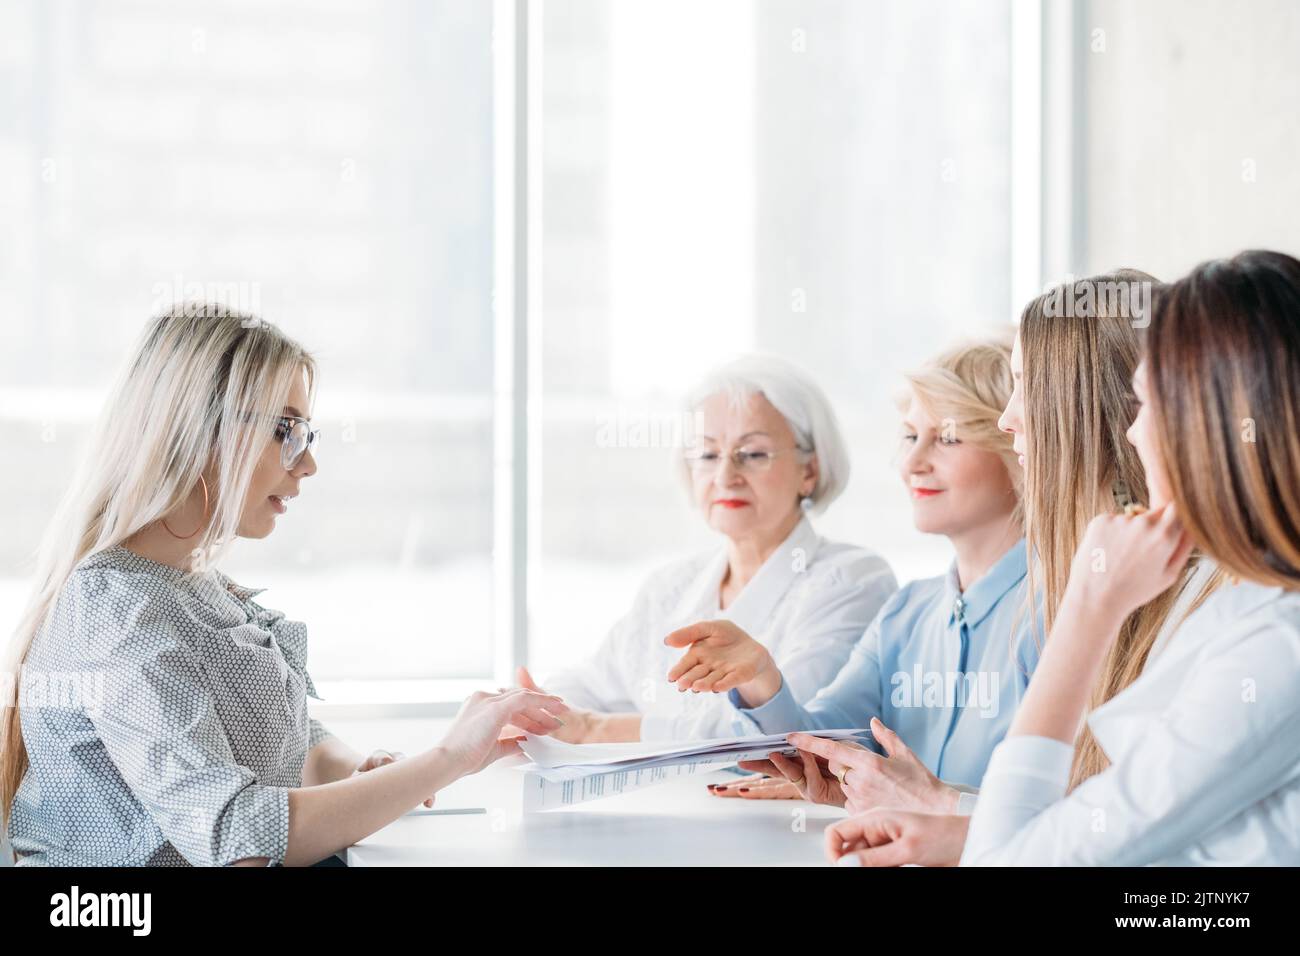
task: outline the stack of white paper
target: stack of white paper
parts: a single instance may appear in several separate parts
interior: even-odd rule
[[[784,734],[657,743],[571,744],[529,734],[519,747],[533,762],[517,768],[527,773],[524,810],[538,810],[584,802],[692,774],[710,772],[743,760],[761,759],[776,751],[793,752]],[[871,735],[865,728],[809,731],[819,737],[838,740]]]

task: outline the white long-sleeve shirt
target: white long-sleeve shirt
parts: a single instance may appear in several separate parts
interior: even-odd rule
[[[541,685],[573,705],[603,712],[642,712],[641,740],[692,739],[732,736],[736,713],[725,694],[681,693],[667,681],[667,674],[686,649],[664,646],[664,637],[680,627],[710,619],[730,619],[769,649],[797,700],[803,703],[832,681],[881,606],[898,587],[892,571],[882,557],[864,548],[821,539],[805,516],[725,610],[720,608],[720,586],[728,563],[725,548],[676,562],[653,573],[639,591],[628,613],[614,625],[594,655],[581,666],[548,677]]]
[[[1065,796],[1073,747],[1055,739],[1026,735],[1007,737],[993,753],[970,824],[961,865],[1300,865],[1300,600],[1298,593],[1244,583],[1223,585],[1159,645],[1136,682],[1092,713],[1087,722],[1112,765]]]

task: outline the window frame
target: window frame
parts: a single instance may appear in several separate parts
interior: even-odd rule
[[[543,315],[541,295],[543,0],[494,0],[495,246],[496,250],[495,311],[493,678],[498,686],[513,686],[515,669],[529,659],[530,568],[539,560],[540,479],[541,386],[539,341]],[[1042,291],[1045,279],[1075,266],[1086,247],[1082,169],[1084,57],[1078,46],[1086,31],[1082,0],[1011,3],[1011,248],[1009,274],[1012,302],[1023,302]],[[466,695],[485,685],[471,679],[410,681],[393,680],[322,682],[322,693],[335,701],[310,705],[314,716],[352,719],[452,716]]]

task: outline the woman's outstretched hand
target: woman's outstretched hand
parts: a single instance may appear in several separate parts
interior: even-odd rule
[[[566,713],[562,726],[550,734],[556,739],[568,743],[581,743],[589,738],[598,715],[591,711],[574,707],[570,707]],[[519,688],[534,691],[541,694],[549,693],[535,683],[526,667],[518,666],[516,672],[516,679]],[[523,734],[524,730],[511,724],[503,728],[500,737],[504,740],[517,738]]]
[[[481,691],[473,694],[465,701],[440,746],[461,774],[476,772],[499,758],[518,751],[517,739],[512,737],[502,738],[501,732],[509,724],[527,733],[546,736],[564,725],[559,715],[567,714],[569,709],[559,697],[517,687],[494,694]]]
[[[748,706],[760,706],[777,693],[781,686],[781,675],[767,649],[734,623],[726,620],[703,621],[674,631],[663,640],[667,646],[688,649],[667,674],[667,680],[681,691],[724,693],[736,687]]]

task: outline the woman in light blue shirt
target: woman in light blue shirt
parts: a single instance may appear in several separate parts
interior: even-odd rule
[[[1253,251],[1199,266],[1187,277],[1155,291],[1143,357],[1132,379],[1139,410],[1126,435],[1143,461],[1151,510],[1093,518],[1077,550],[1037,676],[1007,735],[992,756],[978,808],[970,818],[879,808],[828,827],[826,854],[841,865],[894,865],[951,859],[955,843],[962,865],[1300,865],[1300,707],[1300,523],[1294,489],[1300,486],[1300,440],[1293,425],[1300,410],[1300,261],[1282,253]],[[1150,649],[1137,679],[1090,713],[1086,711],[1093,680],[1117,648],[1122,622],[1178,580],[1193,548],[1202,553],[1178,609]],[[1106,758],[1105,768],[1072,785],[1081,722],[1085,720]]]
[[[905,413],[901,475],[911,497],[917,529],[950,538],[957,556],[946,574],[908,584],[885,604],[835,679],[804,706],[795,700],[780,670],[758,644],[731,623],[710,621],[674,632],[665,643],[690,648],[668,675],[680,690],[729,692],[738,734],[872,726],[876,746],[895,760],[871,760],[880,773],[835,774],[837,758],[855,746],[807,738],[801,762],[780,757],[744,766],[771,772],[771,782],[713,788],[719,796],[793,796],[787,778],[800,796],[859,809],[888,800],[929,809],[967,811],[973,801],[961,792],[977,788],[994,745],[1002,738],[1036,664],[1037,652],[1025,603],[1026,558],[1019,499],[1020,470],[1008,437],[995,424],[1011,389],[1009,342],[997,341],[967,345],[944,354],[908,378],[910,389]]]
[[[739,714],[736,732],[750,734],[855,727],[875,718],[889,733],[881,734],[887,753],[898,738],[909,743],[912,754],[939,779],[959,788],[978,788],[994,745],[1004,736],[1037,662],[1037,647],[1025,620],[1026,549],[1020,540],[964,592],[960,587],[956,563],[944,575],[909,583],[888,601],[833,682],[802,708],[784,685],[768,702],[748,708],[736,688],[728,693]],[[963,812],[974,805],[970,793],[948,794],[949,806]],[[810,768],[799,766],[794,779]]]

